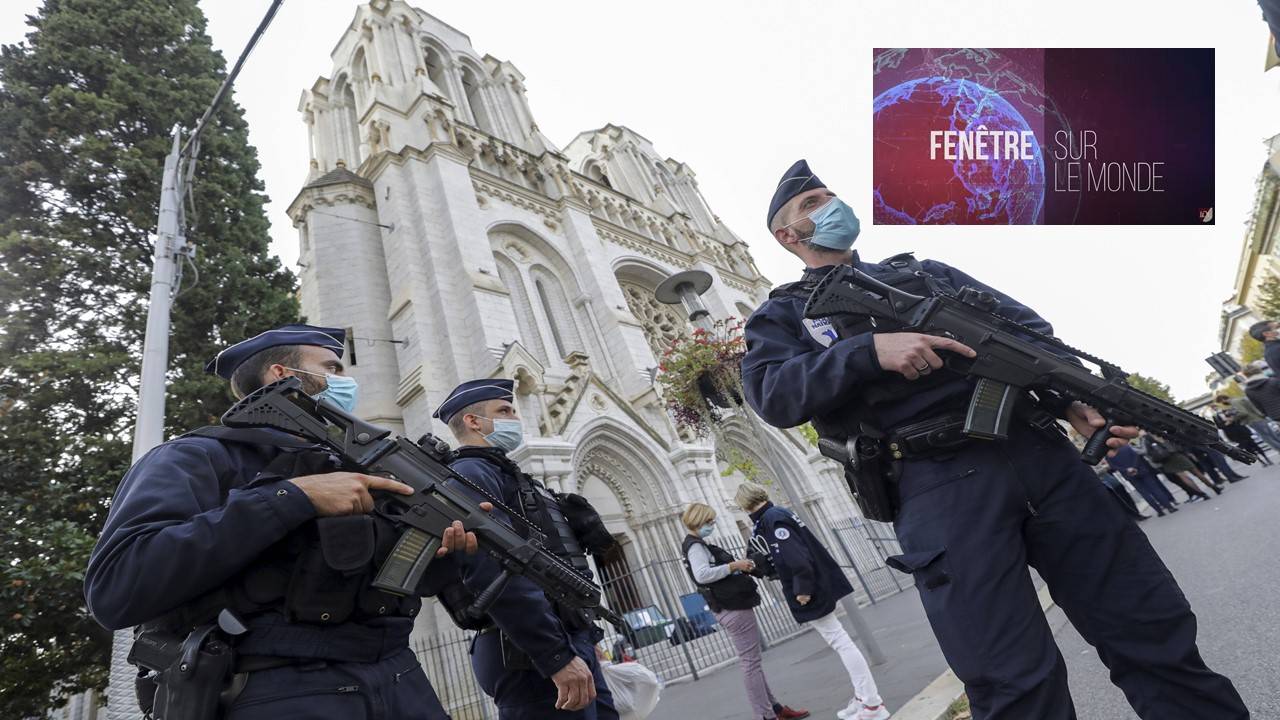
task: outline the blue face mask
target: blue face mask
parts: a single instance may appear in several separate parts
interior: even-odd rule
[[[521,421],[513,419],[494,419],[477,416],[489,420],[493,423],[494,431],[483,437],[490,445],[511,453],[523,443],[523,430]]]
[[[700,527],[698,532],[700,537],[704,539],[709,538],[713,534],[714,530],[714,523],[708,523]]]
[[[311,396],[315,400],[327,400],[348,413],[353,413],[358,399],[358,385],[355,379],[350,377],[331,374],[321,374],[294,368],[286,368],[292,371],[325,378],[327,384],[325,389]]]
[[[860,221],[849,206],[838,198],[834,197],[807,217],[816,225],[814,231],[808,241],[821,247],[839,251],[849,250],[860,232]]]

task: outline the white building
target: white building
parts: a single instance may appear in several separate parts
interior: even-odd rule
[[[680,436],[653,384],[657,353],[688,326],[680,308],[659,304],[652,293],[659,282],[678,270],[702,269],[715,279],[704,299],[713,317],[746,316],[771,288],[755,267],[745,244],[714,215],[688,165],[659,155],[650,140],[621,125],[581,132],[561,150],[540,133],[526,97],[522,75],[512,63],[477,53],[462,32],[399,0],[375,0],[359,7],[332,54],[333,68],[302,94],[301,106],[312,156],[307,181],[288,211],[300,233],[301,299],[307,322],[349,328],[348,365],[361,386],[360,414],[414,438],[427,431],[452,438],[430,415],[457,383],[479,377],[514,377],[527,436],[517,460],[552,487],[584,494],[600,509],[623,548],[608,561],[615,573],[649,558],[674,555],[684,534],[677,515],[689,501],[704,501],[745,530],[746,518],[729,501],[741,475],[723,476],[712,441]],[[786,472],[819,524],[856,515],[838,467],[820,457],[797,433],[767,432],[776,452],[765,452],[740,417],[726,424],[734,456]],[[444,614],[424,613],[418,632],[431,633]]]

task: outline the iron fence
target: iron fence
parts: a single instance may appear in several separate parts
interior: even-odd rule
[[[728,634],[716,623],[674,549],[668,556],[652,559],[637,567],[610,563],[597,569],[607,604],[626,619],[625,632],[608,626],[599,647],[612,658],[631,657],[653,670],[665,682],[698,677],[713,668],[732,662],[737,656]],[[827,529],[835,547],[829,548],[852,582],[860,604],[870,604],[911,587],[911,578],[894,572],[884,564],[884,559],[901,551],[889,525],[857,518],[832,523]],[[479,688],[470,667],[469,648],[474,634],[451,628],[432,637],[415,641],[414,649],[448,712],[457,720],[493,720],[498,714],[491,701]],[[792,619],[778,582],[759,582],[761,604],[755,609],[765,648],[806,631]],[[736,557],[745,557],[746,547],[741,542],[722,545]]]

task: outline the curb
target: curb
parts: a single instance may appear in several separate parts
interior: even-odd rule
[[[962,696],[964,691],[963,684],[949,668],[908,702],[893,715],[895,720],[946,720],[949,706]],[[1055,606],[1045,585],[1037,593],[1042,608],[1046,613]]]

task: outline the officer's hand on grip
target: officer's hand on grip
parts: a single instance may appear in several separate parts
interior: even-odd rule
[[[732,571],[751,572],[755,567],[755,563],[748,559],[741,559],[739,560],[735,560],[729,563],[729,567]]]
[[[878,333],[873,336],[874,348],[881,368],[887,371],[896,372],[902,375],[908,380],[914,380],[944,366],[943,359],[934,351],[939,350],[952,351],[970,358],[976,357],[976,353],[973,349],[957,341],[942,337],[918,333],[903,332],[905,333]]]
[[[414,491],[407,485],[388,478],[350,472],[334,472],[293,478],[291,482],[305,493],[315,508],[318,516],[338,516],[368,513],[374,509],[374,502],[369,490],[384,490],[404,495],[412,495]]]
[[[556,709],[561,710],[576,711],[584,708],[595,700],[596,694],[593,675],[585,662],[576,655],[571,662],[550,677],[557,689]]]
[[[1068,406],[1066,412],[1066,418],[1075,430],[1085,438],[1089,438],[1097,430],[1107,425],[1106,420],[1097,410],[1081,402],[1075,401]],[[1110,431],[1113,436],[1106,441],[1108,448],[1107,457],[1114,456],[1117,449],[1139,435],[1139,429],[1134,426],[1122,426],[1116,425],[1111,427]]]
[[[441,557],[455,551],[463,551],[467,554],[474,554],[478,548],[478,541],[474,532],[466,532],[461,521],[456,520],[443,532],[441,546],[436,552],[436,557]],[[479,507],[486,512],[491,512],[493,508],[492,502],[479,502]]]

